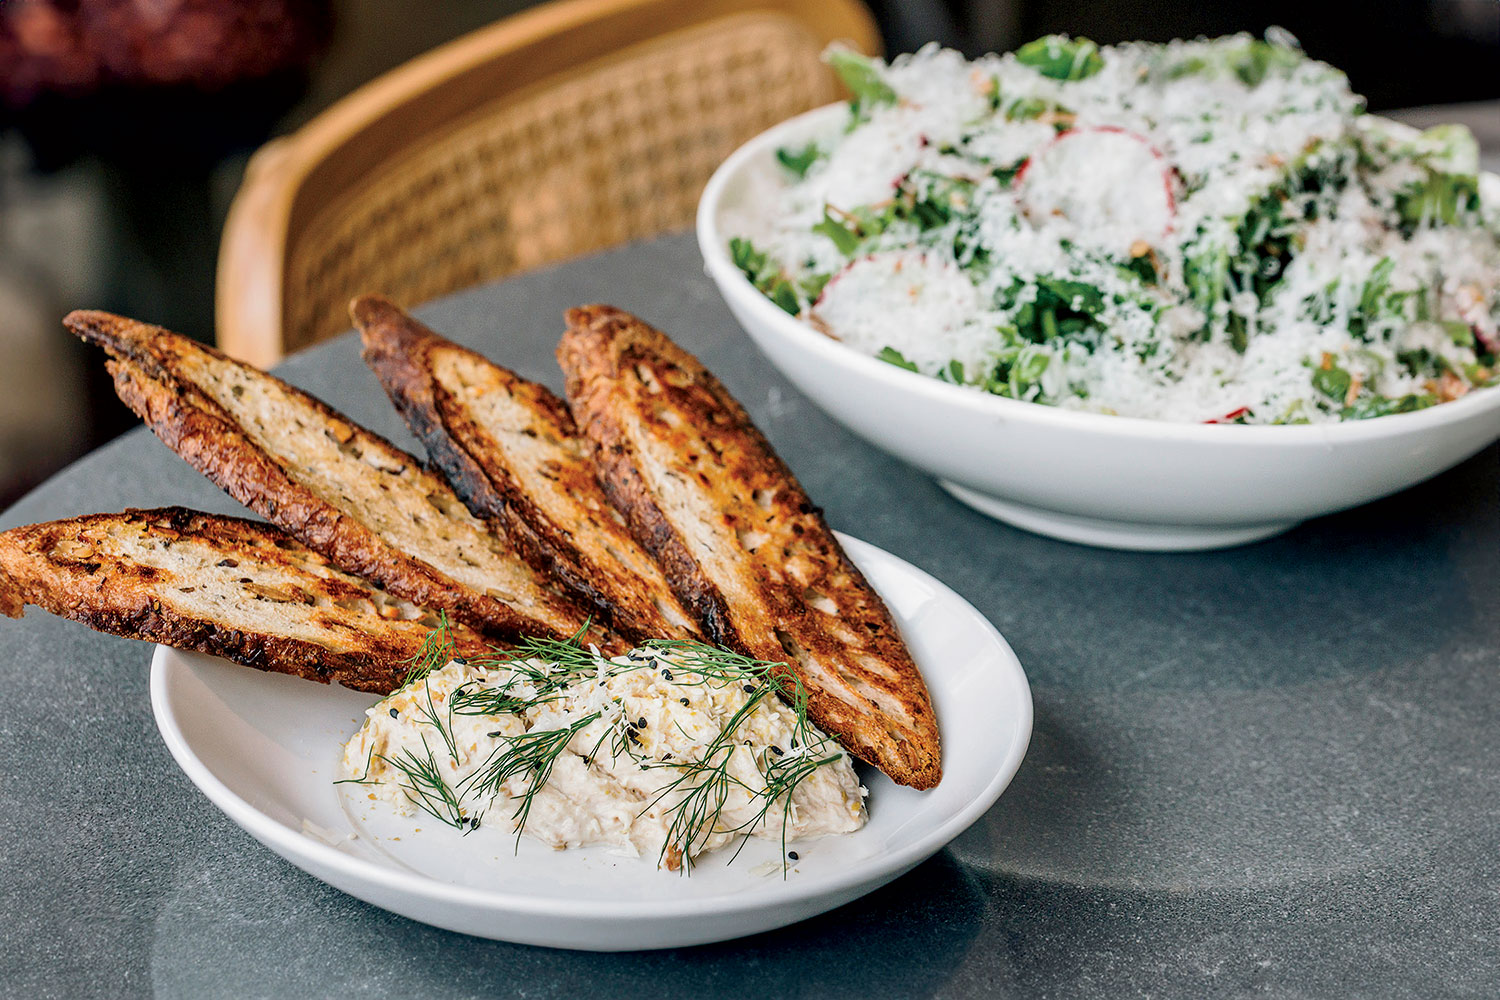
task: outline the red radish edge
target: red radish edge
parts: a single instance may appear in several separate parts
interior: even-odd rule
[[[874,261],[877,257],[877,253],[870,253],[849,261],[829,278],[820,291],[818,296],[810,303],[808,308],[810,312],[822,304],[828,292],[829,288],[842,278],[858,263]],[[913,257],[924,263],[929,255],[924,251],[905,250],[901,252],[899,256]]]
[[[1204,421],[1203,424],[1227,424],[1241,416],[1248,414],[1251,409],[1247,406],[1242,406],[1222,416]]]
[[[1157,161],[1163,164],[1162,178],[1168,213],[1168,222],[1161,235],[1164,236],[1172,232],[1177,208],[1173,182],[1177,174],[1176,167],[1169,162],[1160,150],[1139,133],[1114,125],[1098,125],[1100,126],[1071,127],[1055,135],[1034,153],[1023,160],[1017,170],[1012,182],[1013,188],[1019,188],[1038,154],[1071,136],[1084,133],[1099,132],[1120,134],[1137,141],[1147,149]]]

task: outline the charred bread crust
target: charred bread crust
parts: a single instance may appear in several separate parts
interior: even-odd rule
[[[385,695],[398,687],[436,619],[333,567],[327,560],[270,525],[171,507],[94,515],[25,526],[0,533],[0,611],[17,618],[28,604],[107,633],[206,653],[258,668]],[[449,626],[456,650],[462,655],[480,656],[491,649],[477,633],[461,625]]]
[[[350,305],[351,317],[363,336],[363,356],[436,466],[475,515],[502,523],[519,550],[538,571],[555,577],[619,632],[639,640],[697,637],[687,609],[680,607],[665,576],[616,519],[613,508],[595,478],[589,457],[590,443],[579,437],[566,404],[544,387],[438,335],[382,296],[361,296]],[[477,408],[486,398],[513,403],[502,414],[527,421],[521,433],[531,443],[524,449],[499,439],[508,428],[494,426],[502,418],[491,408],[488,425]],[[456,393],[439,372],[446,370],[450,381],[460,374],[469,376]],[[563,494],[571,510],[560,510]]]
[[[506,499],[483,468],[450,431],[437,395],[442,391],[436,384],[426,358],[437,337],[382,296],[364,295],[351,301],[349,313],[362,338],[362,356],[415,436],[427,451],[429,461],[442,472],[458,495],[477,517],[497,520],[506,517]]]
[[[211,412],[212,400],[183,404],[183,386],[150,379],[139,365],[117,359],[107,363],[120,398],[146,422],[168,446],[234,498],[327,556],[350,573],[376,582],[415,603],[447,609],[459,619],[504,636],[539,630],[538,626],[500,602],[448,581],[424,562],[382,543],[362,524],[291,482],[283,467],[253,445],[234,423]]]
[[[681,600],[697,613],[712,639],[760,659],[787,663],[807,691],[810,717],[854,753],[904,784],[924,789],[936,785],[942,773],[937,723],[926,686],[885,605],[843,551],[822,516],[738,402],[696,359],[636,317],[604,305],[570,309],[559,353],[576,422],[595,443],[599,473],[639,539],[661,562]]]
[[[375,459],[366,463],[425,495],[433,508],[414,513],[440,525],[448,515],[441,505],[462,506],[442,478],[425,470],[417,460],[313,397],[269,375],[169,331],[107,313],[80,311],[69,314],[64,323],[79,337],[106,349],[117,393],[168,446],[234,498],[334,561],[338,566],[420,606],[445,610],[458,619],[497,636],[543,635],[564,638],[579,630],[588,616],[572,602],[537,583],[527,596],[532,606],[525,610],[452,578],[426,559],[387,542],[366,520],[338,507],[308,483],[293,477],[290,465],[254,442],[248,430],[184,370],[195,364],[270,388],[296,410],[282,416],[314,443],[321,437]],[[532,572],[493,525],[477,525],[493,558],[513,567],[523,586],[531,586]],[[358,504],[343,496],[349,508]]]
[[[732,622],[724,615],[724,602],[716,587],[704,577],[685,546],[655,505],[627,449],[617,443],[605,446],[604,441],[619,442],[618,427],[600,427],[594,441],[593,459],[601,487],[611,505],[622,512],[633,535],[661,566],[677,598],[699,624],[706,638],[717,644],[738,649],[743,648]]]
[[[451,397],[436,383],[426,358],[433,345],[425,330],[402,322],[388,311],[397,308],[379,297],[363,296],[351,303],[351,316],[362,335],[364,346],[362,354],[413,433],[426,449],[428,457],[475,516],[502,523],[520,553],[538,570],[551,573],[590,604],[591,608],[612,619],[612,609],[604,595],[567,559],[532,528],[533,518],[522,517],[517,507],[528,503],[505,468],[493,469],[490,474],[460,441],[473,439],[473,423],[457,412]]]

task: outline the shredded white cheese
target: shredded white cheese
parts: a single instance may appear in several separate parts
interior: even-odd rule
[[[751,278],[828,334],[858,350],[989,392],[1079,409],[1179,421],[1316,422],[1383,415],[1442,402],[1494,381],[1500,310],[1500,181],[1477,172],[1477,148],[1465,129],[1446,127],[1420,132],[1367,116],[1342,72],[1304,56],[1282,31],[1262,41],[1247,37],[1105,47],[1059,37],[972,61],[933,45],[889,63],[864,62],[848,124],[814,137],[802,168],[774,168],[730,229],[748,241],[734,251]]]

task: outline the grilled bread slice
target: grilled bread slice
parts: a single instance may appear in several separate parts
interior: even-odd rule
[[[248,666],[382,694],[396,689],[438,618],[332,567],[327,560],[270,525],[173,507],[94,515],[21,527],[0,533],[0,613],[19,618],[28,603],[104,632],[222,656]],[[478,634],[462,626],[450,626],[454,649],[463,655],[482,655],[488,648]]]
[[[633,538],[622,516],[611,506],[595,478],[589,442],[578,437],[565,403],[549,390],[439,336],[385,298],[365,295],[351,303],[350,313],[364,340],[364,357],[434,463],[476,516],[499,522],[535,568],[563,582],[618,632],[639,639],[696,637],[698,632],[658,566]]]
[[[784,661],[807,690],[810,717],[854,753],[905,785],[928,789],[941,779],[940,739],[928,691],[885,605],[846,556],[819,512],[739,404],[696,359],[637,318],[606,305],[572,309],[558,355],[567,380],[567,394],[577,425],[596,443],[596,462],[611,499],[627,516],[638,538],[656,555],[685,605],[696,612],[711,639],[764,660]]]
[[[537,635],[565,638],[578,632],[588,618],[585,612],[546,582],[518,555],[502,533],[471,514],[441,477],[425,469],[416,459],[307,394],[267,374],[164,329],[106,313],[78,311],[64,319],[71,331],[108,351],[117,393],[167,445],[234,497],[346,570],[422,607],[448,611],[455,618],[498,636]]]

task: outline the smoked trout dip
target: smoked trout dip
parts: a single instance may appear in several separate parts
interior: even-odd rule
[[[785,842],[856,831],[866,823],[865,795],[847,752],[809,722],[792,685],[767,667],[706,646],[682,642],[666,649],[644,648],[610,659],[574,648],[562,663],[535,658],[479,663],[453,659],[377,703],[344,749],[343,780],[363,785],[370,799],[391,804],[401,815],[425,812],[466,832],[484,825],[503,825],[558,849],[603,844],[674,870],[745,835]],[[778,697],[778,690],[793,694],[791,706]]]

